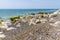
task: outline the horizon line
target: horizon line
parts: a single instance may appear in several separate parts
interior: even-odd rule
[[[0,8],[1,9],[60,9],[60,8]]]

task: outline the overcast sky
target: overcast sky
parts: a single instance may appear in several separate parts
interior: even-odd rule
[[[55,7],[55,9],[60,8],[60,0],[0,0],[0,9],[7,9],[5,8],[10,9],[32,9],[30,8],[35,9],[35,8],[38,9],[36,8],[41,9],[46,9],[46,8],[50,9],[54,9]]]

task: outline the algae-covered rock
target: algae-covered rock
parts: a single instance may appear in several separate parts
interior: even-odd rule
[[[38,13],[40,18],[44,18],[48,16],[48,13],[46,12],[40,12]]]
[[[0,24],[2,24],[3,20],[0,20]]]
[[[11,22],[15,22],[20,20],[20,16],[15,16],[17,17],[12,17],[10,18]]]

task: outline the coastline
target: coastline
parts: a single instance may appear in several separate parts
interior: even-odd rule
[[[3,40],[25,40],[26,39],[27,40],[27,39],[30,39],[29,37],[31,37],[32,40],[37,39],[38,40],[41,37],[41,39],[40,40],[42,40],[43,39],[46,38],[46,37],[48,38],[48,40],[50,39],[50,40],[53,40],[54,38],[52,38],[53,37],[57,36],[59,38],[58,35],[60,35],[60,32],[59,32],[60,31],[60,29],[59,29],[60,27],[59,26],[60,26],[60,18],[59,18],[60,17],[60,10],[57,10],[57,11],[50,14],[45,12],[41,12],[37,14],[32,14],[27,16],[21,17],[20,16],[11,17],[9,20],[4,21],[2,20],[2,24],[0,24],[0,28],[1,30],[0,31],[4,33],[1,33],[3,36],[0,35],[1,37],[0,38],[2,38]],[[57,35],[53,35],[53,34],[57,34]],[[48,35],[49,37],[47,37]],[[55,39],[57,39],[56,37]],[[52,34],[52,33],[54,33]],[[14,35],[14,34],[16,34]],[[42,37],[42,36],[44,36]],[[58,33],[59,33],[59,34]],[[53,36],[52,36],[53,35]],[[50,37],[51,37],[51,38]],[[4,38],[4,39],[3,38]]]

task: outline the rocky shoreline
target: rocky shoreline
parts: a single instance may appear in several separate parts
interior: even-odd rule
[[[1,24],[0,29],[1,32],[0,35],[0,40],[60,40],[60,17],[59,19],[60,15],[60,10],[57,10],[56,12],[49,14],[44,13],[42,14],[43,13],[39,14],[33,15],[22,17],[20,17],[20,20],[16,21],[14,17],[14,22],[13,22],[10,24],[10,22],[8,22],[10,25],[7,26],[7,25],[2,26]]]

